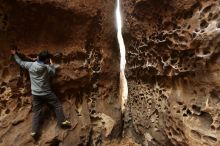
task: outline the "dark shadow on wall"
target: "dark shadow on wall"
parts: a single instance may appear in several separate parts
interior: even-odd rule
[[[63,47],[78,43],[79,40],[83,40],[86,36],[87,32],[89,28],[90,20],[92,19],[91,15],[85,12],[78,12],[72,9],[65,9],[61,7],[54,3],[42,3],[24,2],[11,0],[3,2],[8,9],[7,11],[9,24],[8,29],[8,36],[16,43],[24,45],[28,47],[33,46],[38,46],[38,44],[43,44]]]

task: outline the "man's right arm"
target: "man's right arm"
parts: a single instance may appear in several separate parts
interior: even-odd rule
[[[33,62],[22,61],[18,55],[16,54],[13,55],[15,60],[21,67],[26,69],[29,70],[29,69],[33,63]]]
[[[48,67],[48,71],[50,76],[54,76],[56,72],[56,70],[55,65],[52,64],[47,66]]]

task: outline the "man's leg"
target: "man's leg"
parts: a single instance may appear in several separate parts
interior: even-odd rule
[[[59,100],[55,94],[53,93],[50,94],[45,97],[47,97],[47,101],[50,106],[52,106],[52,107],[55,112],[57,120],[60,126],[61,125],[63,124],[61,123],[65,121],[65,118],[62,106]]]
[[[41,101],[42,99],[38,96],[33,95],[32,105],[33,105],[32,109],[33,113],[32,118],[32,132],[33,136],[35,132],[35,134],[40,134],[38,133],[39,131],[39,125],[41,117],[41,112],[43,104],[43,101]]]

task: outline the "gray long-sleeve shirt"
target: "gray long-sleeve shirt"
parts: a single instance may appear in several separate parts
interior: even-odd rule
[[[34,62],[30,62],[22,61],[19,57],[18,55],[14,55],[15,61],[23,68],[27,69],[29,72],[31,83],[31,87],[32,93],[33,95],[42,96],[47,95],[51,93],[52,93],[51,87],[50,84],[50,77],[54,75],[55,73],[55,66],[53,65],[48,65],[41,62],[36,61]]]

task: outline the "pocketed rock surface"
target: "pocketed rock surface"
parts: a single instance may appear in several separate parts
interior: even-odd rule
[[[125,117],[125,124],[124,131],[125,135],[144,145],[159,146],[168,146],[172,145],[185,146],[216,146],[220,145],[220,117],[219,113],[220,109],[220,80],[219,53],[220,49],[219,8],[220,3],[216,0],[211,0],[207,1],[203,0],[157,0],[130,0],[123,1],[124,19],[124,34],[127,51],[127,67],[126,72],[128,80],[129,95],[128,100],[127,111]]]
[[[121,101],[119,95],[119,66],[120,56],[116,37],[115,18],[115,1],[91,0],[30,0],[14,0],[10,1],[0,0],[0,146],[30,146],[34,145],[49,146],[101,145],[106,146],[134,146],[138,145],[149,146],[220,146],[220,140],[220,52],[220,1],[214,0],[122,0],[123,20],[123,35],[125,40],[127,55],[126,53],[127,64],[125,73],[127,78],[129,91],[125,114],[121,115]],[[65,130],[58,127],[54,113],[47,106],[43,110],[42,133],[38,142],[34,143],[30,136],[32,109],[31,102],[30,83],[28,73],[17,65],[10,57],[10,47],[17,44],[22,59],[28,61],[34,61],[41,50],[49,50],[53,55],[54,62],[60,65],[52,82],[54,91],[61,101],[67,118],[72,122],[72,128]]]

